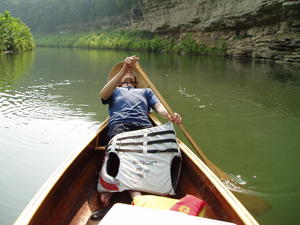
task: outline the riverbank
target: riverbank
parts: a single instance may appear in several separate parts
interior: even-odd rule
[[[294,38],[274,41],[271,47],[264,46],[264,48],[260,50],[260,55],[256,55],[252,57],[246,54],[234,54],[247,45],[247,50],[251,46],[247,37],[241,36],[231,39],[224,39],[220,38],[218,41],[208,44],[201,39],[196,38],[193,34],[187,34],[177,38],[170,36],[162,36],[149,31],[129,30],[98,30],[100,31],[84,32],[66,32],[42,34],[35,34],[34,37],[37,46],[44,47],[66,47],[77,48],[100,49],[123,50],[130,50],[146,52],[168,53],[172,54],[218,56],[249,59],[272,63],[276,62],[277,63],[292,64],[297,66],[300,65],[300,60],[298,64],[299,55],[295,52],[288,57],[283,53],[280,46],[289,41],[292,40],[293,45],[289,44],[290,49],[298,48],[298,44],[300,44],[300,34],[297,34]]]
[[[227,42],[224,40],[218,41],[215,45],[209,46],[201,42],[194,39],[188,35],[182,39],[168,38],[164,38],[147,31],[121,30],[107,30],[103,31],[97,31],[86,33],[81,32],[73,33],[41,34],[34,35],[37,46],[48,47],[73,47],[78,48],[101,49],[131,50],[133,50],[148,52],[175,53],[180,54],[203,55],[225,56],[227,49]]]

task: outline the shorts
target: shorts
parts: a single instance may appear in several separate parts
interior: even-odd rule
[[[113,124],[113,125],[109,127],[109,133],[108,131],[109,140],[115,136],[116,135],[120,133],[126,132],[128,131],[132,131],[147,128],[153,127],[148,125],[149,126],[135,124],[131,123],[116,123],[118,124]]]

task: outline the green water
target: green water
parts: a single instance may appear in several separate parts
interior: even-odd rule
[[[300,217],[298,212],[300,197],[300,180],[299,176],[300,166],[300,73],[298,68],[287,65],[277,65],[225,59],[221,58],[147,54],[137,53],[141,58],[141,64],[161,93],[174,110],[181,113],[184,119],[184,125],[204,151],[208,158],[229,174],[241,179],[253,191],[271,205],[272,209],[262,215],[254,215],[261,224],[298,224]],[[0,56],[0,224],[12,224],[34,194],[64,159],[73,152],[81,148],[95,132],[99,124],[107,115],[106,106],[101,105],[97,93],[106,81],[106,76],[113,64],[134,53],[111,51],[48,48],[39,48],[35,52]]]

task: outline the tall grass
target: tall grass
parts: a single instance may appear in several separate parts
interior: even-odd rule
[[[72,47],[96,49],[107,49],[130,50],[136,50],[150,52],[161,52],[185,54],[202,55],[226,55],[227,43],[223,40],[217,42],[215,46],[209,46],[201,42],[195,40],[189,35],[185,38],[181,40],[178,40],[174,38],[163,38],[146,31],[137,31],[123,30],[119,31],[115,30],[108,30],[104,31],[101,31],[85,33],[53,34],[44,34],[34,35],[38,46],[68,47]]]

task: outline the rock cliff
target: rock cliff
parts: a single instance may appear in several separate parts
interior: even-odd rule
[[[140,29],[147,30],[167,36],[176,36],[181,38],[189,32],[194,38],[207,44],[212,45],[221,39],[227,40],[229,46],[227,54],[233,57],[246,57],[283,62],[300,63],[300,1],[290,0],[195,0],[141,0],[139,8],[132,10],[128,27],[134,29]]]
[[[195,39],[209,45],[213,45],[220,40],[225,40],[228,44],[227,55],[233,57],[244,57],[272,61],[292,63],[300,63],[300,0],[140,0],[138,6],[130,11],[130,13],[116,18],[110,18],[111,24],[122,26],[129,29],[147,30],[167,37],[174,36],[180,39],[189,34]],[[105,25],[109,25],[108,20]]]

